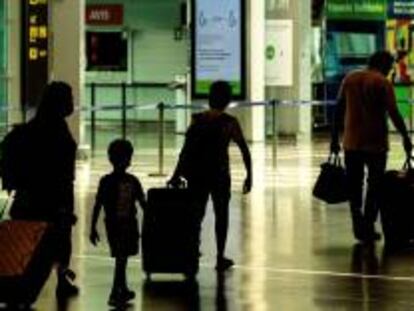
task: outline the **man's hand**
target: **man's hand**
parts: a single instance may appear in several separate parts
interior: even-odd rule
[[[178,188],[182,187],[185,183],[185,182],[181,176],[172,176],[167,182],[167,186],[174,188]]]
[[[413,147],[410,137],[408,135],[403,138],[403,145],[405,152],[407,156],[408,157],[406,158],[411,157],[411,155]]]
[[[96,229],[97,228],[92,228],[89,239],[91,243],[95,246],[97,245],[100,240],[100,237]]]
[[[252,187],[252,179],[250,175],[248,175],[245,180],[243,186],[243,194],[246,194],[250,192]]]
[[[330,146],[330,152],[334,154],[339,154],[340,150],[341,152],[341,147],[338,141],[339,140],[332,140]]]

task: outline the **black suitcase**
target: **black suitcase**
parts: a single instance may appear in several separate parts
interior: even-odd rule
[[[9,220],[0,222],[0,303],[4,303],[11,306],[16,305],[29,306],[35,302],[42,288],[49,276],[53,265],[53,250],[54,244],[52,236],[50,233],[51,228],[47,223],[15,220]]]
[[[148,206],[144,214],[142,237],[142,249],[143,269],[149,280],[152,273],[182,273],[191,279],[197,274],[199,263],[199,242],[200,226],[197,212],[192,201],[191,195],[189,189],[173,188],[153,188],[148,191]]]
[[[385,172],[380,193],[380,214],[382,227],[386,246],[393,248],[401,248],[409,245],[414,239],[414,170],[408,168],[400,171],[394,170]]]

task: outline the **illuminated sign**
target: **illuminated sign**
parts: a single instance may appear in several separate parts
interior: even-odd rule
[[[86,17],[85,19],[87,24],[92,25],[100,25],[104,26],[113,25],[123,25],[123,6],[116,4],[109,4],[107,5],[87,5],[85,13]]]
[[[389,18],[402,19],[413,19],[414,17],[414,1],[412,0],[389,0],[388,5],[388,16]]]
[[[387,0],[327,0],[326,7],[326,15],[328,19],[351,20],[385,20],[386,16],[387,6]]]
[[[22,25],[23,46],[22,51],[23,55],[22,60],[22,101],[24,105],[35,106],[42,91],[48,80],[48,0],[24,0],[22,8],[23,12]]]
[[[238,99],[244,99],[246,91],[245,74],[245,9],[243,0],[193,0],[193,12],[192,16],[193,24],[192,71],[192,94],[194,98],[207,98],[210,86],[214,80],[224,80],[230,83],[234,97]]]

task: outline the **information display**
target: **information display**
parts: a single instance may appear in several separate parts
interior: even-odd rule
[[[245,9],[243,0],[193,0],[192,13],[193,32],[192,63],[192,94],[193,98],[206,98],[208,94],[211,83],[217,80],[223,80],[227,81],[231,84],[234,98],[239,99],[244,99],[246,94],[245,79]]]
[[[48,0],[31,0],[27,1],[22,1],[22,75],[22,101],[25,106],[35,106],[44,88],[48,81],[48,37],[49,33],[48,28]]]

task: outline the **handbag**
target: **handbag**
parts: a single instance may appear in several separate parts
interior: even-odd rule
[[[313,189],[313,196],[327,203],[332,204],[340,203],[348,201],[349,197],[347,186],[347,179],[345,170],[341,162],[339,155],[330,153],[327,161],[321,164],[321,170]]]

